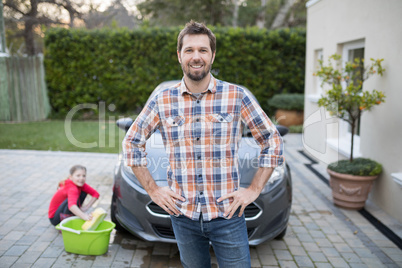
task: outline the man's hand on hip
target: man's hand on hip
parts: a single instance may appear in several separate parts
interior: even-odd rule
[[[168,186],[162,187],[157,186],[151,191],[149,191],[149,194],[152,200],[159,206],[166,211],[170,215],[179,215],[182,213],[176,208],[175,204],[176,200],[185,201],[185,198],[184,198],[171,190]]]
[[[182,213],[176,208],[175,204],[176,200],[185,201],[185,198],[174,192],[167,186],[163,187],[158,186],[155,182],[146,166],[133,166],[132,169],[134,174],[147,192],[151,198],[153,202],[154,202],[163,209],[170,215],[179,215]]]
[[[228,218],[228,219],[232,218],[232,217],[239,207],[241,207],[240,211],[238,216],[241,217],[242,216],[245,209],[248,205],[257,199],[260,193],[260,192],[253,190],[249,188],[244,188],[240,187],[239,190],[229,194],[227,194],[221,197],[217,200],[217,202],[221,202],[226,199],[233,198],[233,201],[227,210],[225,211],[224,216]]]
[[[233,198],[233,202],[230,205],[228,209],[224,212],[224,216],[230,219],[234,214],[239,207],[241,208],[238,217],[242,216],[245,209],[248,205],[257,199],[261,192],[263,188],[269,179],[273,171],[273,167],[263,168],[265,167],[260,167],[255,174],[253,179],[249,187],[245,188],[240,187],[239,190],[233,192],[225,195],[219,198],[216,202],[220,202],[224,200],[229,198]]]

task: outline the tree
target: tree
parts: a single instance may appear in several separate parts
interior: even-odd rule
[[[305,27],[306,9],[305,4],[307,0],[208,0],[193,0],[190,5],[187,0],[142,0],[137,6],[143,21],[152,26],[181,26],[191,19],[213,25],[240,27],[256,26],[260,28],[265,28],[294,27]]]
[[[3,4],[4,3],[0,2],[0,53],[5,53],[6,51],[5,31],[3,16]]]
[[[233,0],[233,5],[234,5],[233,9],[232,24],[233,27],[237,27],[238,25],[239,6],[239,0]]]
[[[84,22],[87,29],[90,29],[106,27],[125,27],[131,29],[136,27],[139,23],[135,16],[129,14],[129,12],[121,0],[116,0],[104,11],[99,11],[99,7],[92,4],[90,6],[89,12],[82,14],[82,18]]]
[[[7,16],[7,20],[22,27],[21,33],[16,33],[16,36],[22,35],[25,41],[26,51],[25,51],[27,55],[35,55],[38,51],[35,45],[35,31],[37,31],[39,26],[60,25],[72,26],[74,22],[74,18],[82,16],[77,9],[80,4],[76,4],[69,0],[5,0],[4,5],[4,9]],[[63,21],[62,12],[60,8],[68,12],[70,19],[68,22]]]
[[[233,0],[197,0],[191,1],[191,5],[187,0],[146,0],[138,4],[137,8],[140,12],[143,19],[149,21],[150,25],[171,26],[182,25],[191,19],[213,25],[217,25],[228,26],[233,24],[232,16],[235,6]]]
[[[257,27],[261,29],[265,27],[266,19],[266,12],[267,0],[261,0],[261,7],[260,12],[259,12],[257,17],[256,22]]]
[[[294,5],[297,0],[285,0],[284,4],[282,5],[278,11],[277,10],[276,16],[270,28],[273,29],[279,28],[280,27],[284,25],[285,23],[286,18],[293,5]]]
[[[385,96],[383,92],[375,90],[369,91],[363,91],[363,82],[373,75],[377,74],[382,76],[385,70],[382,66],[383,59],[371,60],[371,64],[364,67],[364,59],[360,59],[356,58],[354,62],[347,62],[343,68],[341,65],[341,55],[335,54],[328,59],[328,65],[324,65],[322,60],[319,61],[319,68],[314,75],[322,78],[323,84],[327,84],[333,87],[326,92],[324,96],[319,99],[318,105],[326,108],[332,114],[339,118],[348,122],[351,128],[351,147],[350,162],[353,162],[354,134],[357,123],[364,111],[368,111],[375,106],[380,104],[385,101]]]

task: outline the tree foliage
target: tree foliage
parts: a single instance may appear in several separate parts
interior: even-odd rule
[[[112,28],[116,28],[123,27],[127,28],[132,29],[138,26],[139,22],[135,16],[129,13],[122,0],[114,0],[108,8],[104,11],[99,11],[99,5],[89,4],[89,11],[82,13],[82,18],[87,29]]]
[[[45,29],[57,26],[62,26],[66,28],[83,27],[90,29],[106,27],[111,28],[125,27],[130,28],[137,26],[138,22],[134,16],[130,14],[123,3],[123,0],[114,0],[105,11],[99,11],[100,6],[84,0],[5,0],[4,4],[5,14],[7,41],[10,54],[21,54],[34,55],[43,52],[43,37]]]
[[[228,25],[232,22],[229,21],[232,7],[232,0],[217,0],[191,1],[191,5],[187,0],[146,0],[137,5],[137,6],[143,18],[149,21],[151,26],[159,25],[172,26],[182,25],[191,19],[213,25]]]
[[[375,89],[371,91],[363,90],[363,82],[373,75],[377,74],[382,76],[385,70],[382,66],[383,59],[370,59],[371,63],[365,67],[365,60],[356,58],[354,62],[347,62],[345,66],[341,66],[341,56],[337,54],[330,56],[326,66],[322,60],[318,61],[320,65],[318,71],[314,74],[323,79],[323,84],[329,84],[332,88],[326,92],[324,96],[318,100],[319,106],[323,106],[333,115],[348,122],[351,127],[351,148],[350,161],[353,162],[354,133],[356,125],[361,116],[362,112],[371,110],[375,106],[381,104],[385,99],[384,93]]]
[[[299,27],[305,25],[306,17],[306,10],[305,6],[306,0],[264,0],[260,1],[252,0],[193,0],[190,5],[187,0],[144,0],[136,6],[145,22],[146,20],[150,26],[176,26],[183,25],[191,19],[211,25],[220,26],[236,26],[240,27],[257,26],[260,28],[269,28],[277,16],[278,12],[282,11],[282,20],[276,24],[275,28],[288,27]]]
[[[4,5],[5,16],[6,18],[6,23],[10,22],[16,28],[15,36],[22,36],[24,39],[26,48],[24,52],[28,55],[34,55],[38,53],[38,50],[35,44],[35,38],[40,34],[41,26],[60,24],[72,25],[75,17],[81,15],[77,10],[77,4],[70,0],[5,0]],[[70,22],[63,22],[61,8],[69,14]],[[9,30],[8,34],[12,34]]]

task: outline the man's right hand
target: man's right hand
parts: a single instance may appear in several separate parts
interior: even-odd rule
[[[163,209],[170,215],[179,215],[182,213],[176,208],[175,204],[176,200],[185,201],[185,198],[174,192],[167,186],[163,187],[158,186],[155,182],[146,166],[133,166],[132,169],[134,174],[137,178],[143,187],[147,192],[151,198],[153,202],[154,202]]]
[[[176,208],[175,204],[176,200],[185,201],[185,198],[174,192],[167,186],[163,187],[158,186],[154,187],[153,188],[153,189],[148,192],[153,202],[154,202],[163,209],[170,215],[181,215],[182,213]]]

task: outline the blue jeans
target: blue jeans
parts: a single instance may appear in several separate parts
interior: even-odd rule
[[[214,250],[220,268],[230,267],[231,268],[248,268],[251,266],[247,230],[244,214],[239,218],[236,213],[231,219],[218,218],[210,221],[203,221],[201,216],[198,221],[194,221],[184,216],[175,217],[171,215],[172,224],[178,246],[180,253],[180,258],[183,266],[193,268],[198,267],[202,268],[211,267],[211,258],[209,252],[210,242]]]

